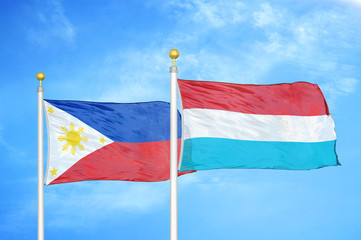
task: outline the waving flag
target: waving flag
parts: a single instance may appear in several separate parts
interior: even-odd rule
[[[151,102],[126,104],[72,101],[44,100],[48,129],[48,163],[45,184],[52,184],[90,180],[158,181],[169,179],[170,113],[170,104],[165,102]],[[181,137],[181,128],[179,123],[178,136]],[[178,113],[178,120],[180,123],[180,117]]]
[[[184,147],[180,170],[182,171],[227,168],[259,168],[305,170],[328,166],[339,165],[335,149],[336,137],[333,118],[329,113],[327,105],[322,93],[317,85],[304,82],[289,84],[263,85],[247,85],[213,82],[178,80],[183,110],[182,114]]]

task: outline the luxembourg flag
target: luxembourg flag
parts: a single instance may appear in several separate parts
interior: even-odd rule
[[[153,102],[122,104],[118,103],[108,103],[75,101],[43,100],[46,114],[48,134],[48,161],[45,185],[88,180],[109,180],[142,181],[147,182],[169,180],[170,134],[170,104],[166,102]],[[177,132],[180,139],[181,133],[180,125]],[[180,117],[178,113],[178,120],[180,123]]]
[[[291,84],[259,85],[248,85],[214,82],[178,80],[178,84],[182,101],[183,149],[180,171],[228,168],[250,168],[304,170],[339,165],[335,149],[336,138],[334,122],[322,93],[317,85],[305,82],[298,82]]]

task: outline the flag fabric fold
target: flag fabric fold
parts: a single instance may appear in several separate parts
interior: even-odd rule
[[[48,162],[45,185],[88,180],[109,180],[142,181],[147,182],[169,180],[170,112],[170,104],[166,102],[155,102],[133,103],[126,104],[77,101],[44,100],[44,104],[47,122],[48,136]],[[179,123],[178,130],[179,144],[178,153],[180,148],[181,127]],[[178,121],[180,124],[180,116],[178,112]]]
[[[182,106],[183,142],[183,153],[179,171],[201,170],[225,168],[252,168],[275,169],[306,170],[329,166],[340,165],[335,150],[336,136],[334,122],[322,93],[317,85],[305,82],[298,82],[291,84],[259,85],[249,85],[215,82],[178,80]]]

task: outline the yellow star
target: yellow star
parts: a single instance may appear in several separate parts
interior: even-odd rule
[[[48,113],[49,111],[51,115],[54,111],[52,107],[48,107]]]
[[[49,172],[51,172],[51,176],[55,175],[56,177],[57,175],[57,173],[58,169],[55,169],[55,166],[52,171]]]
[[[103,138],[105,137],[101,138],[100,139],[100,143],[104,144],[106,140]]]

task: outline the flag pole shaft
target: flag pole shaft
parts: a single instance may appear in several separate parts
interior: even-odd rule
[[[43,124],[43,94],[44,90],[42,86],[37,87],[38,107],[38,240],[44,240],[44,181],[43,173],[44,169],[44,162],[43,147],[44,143]]]
[[[177,74],[178,70],[176,66],[172,66],[170,69],[171,93],[170,92],[171,97],[170,106],[170,141],[170,240],[178,240],[178,230],[177,195],[177,180],[178,172],[177,149]]]

